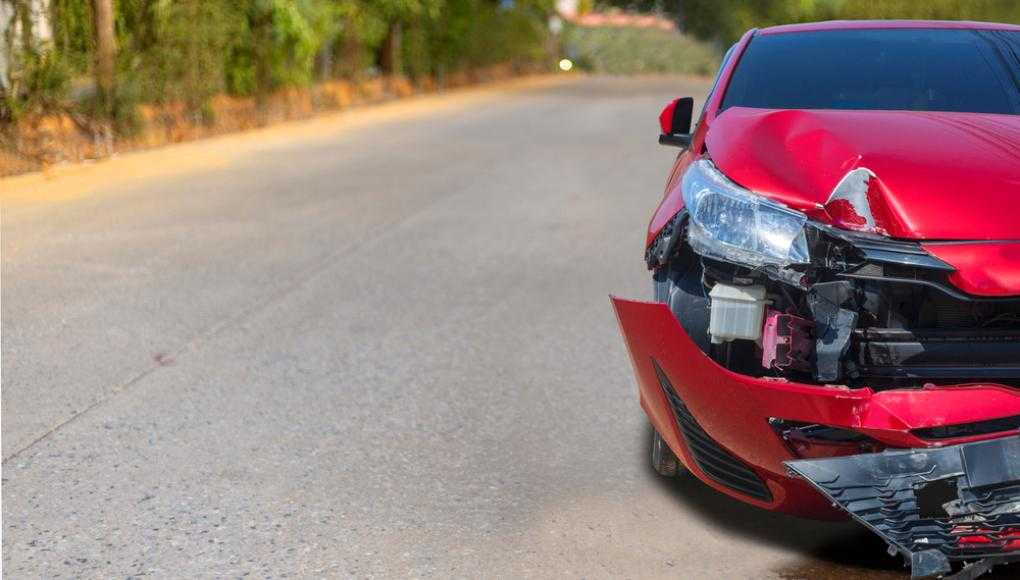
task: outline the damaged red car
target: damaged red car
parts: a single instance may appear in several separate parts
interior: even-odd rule
[[[638,378],[641,404],[653,427],[652,462],[666,476],[689,472],[720,492],[762,508],[822,519],[852,517],[888,541],[891,552],[903,554],[915,578],[973,577],[1020,556],[1020,26],[968,22],[866,21],[792,25],[750,31],[729,51],[692,132],[693,99],[676,99],[662,111],[660,143],[682,147],[648,231],[645,259],[653,277],[653,301],[611,299]]]

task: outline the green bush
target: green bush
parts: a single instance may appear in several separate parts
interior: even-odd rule
[[[419,21],[420,31],[414,32],[422,38],[405,44],[405,63],[418,59],[417,70],[408,71],[414,74],[431,74],[441,76],[445,73],[502,63],[536,62],[548,59],[549,34],[546,25],[546,16],[551,12],[551,3],[519,1],[511,8],[503,8],[488,0],[448,0],[437,4],[435,9]],[[422,44],[425,48],[425,58],[412,54]]]
[[[133,72],[139,87],[139,98],[148,101],[182,101],[195,111],[199,111],[211,97],[224,91],[226,84],[224,55],[235,46],[241,27],[241,19],[236,12],[218,3],[201,0],[162,0],[152,5],[152,37],[150,42],[123,52],[124,56],[134,54],[140,66],[131,71],[132,61],[127,60],[121,68],[125,72]]]
[[[387,71],[417,78],[503,62],[523,62],[546,58],[549,40],[545,22],[552,10],[552,0],[518,0],[507,7],[491,0],[114,0],[113,5],[117,50],[115,89],[110,107],[99,107],[95,91],[77,90],[77,109],[88,115],[112,114],[118,126],[131,127],[137,118],[132,109],[142,102],[182,102],[199,118],[209,119],[209,100],[217,94],[262,95],[286,87],[307,85],[316,79],[353,78],[375,74],[386,64]],[[7,121],[29,109],[45,109],[67,101],[70,78],[91,76],[95,55],[91,0],[48,0],[49,18],[53,32],[53,44],[22,54],[13,54],[10,78],[12,89],[4,93],[0,115]],[[0,0],[23,14],[27,0]]]
[[[42,51],[14,52],[14,65],[9,72],[10,90],[0,92],[0,120],[10,122],[27,113],[59,109],[63,107],[70,81],[69,70],[55,50],[43,50]]]
[[[734,42],[749,29],[781,24],[839,19],[888,19],[892,18],[919,19],[973,20],[1020,23],[1020,3],[1016,0],[684,0],[682,4],[682,16],[688,32],[700,38],[720,41],[725,44]],[[648,4],[655,0],[602,0],[616,5]],[[681,3],[664,3],[664,7],[676,15]]]
[[[665,73],[712,75],[719,65],[719,53],[714,47],[673,31],[650,28],[584,27],[568,26],[564,31],[563,45],[566,56],[574,60],[578,67],[598,73],[617,74]]]

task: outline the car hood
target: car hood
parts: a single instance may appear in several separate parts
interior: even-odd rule
[[[821,208],[845,173],[860,166],[871,170],[875,176],[871,197],[874,210],[885,215],[884,231],[894,238],[925,240],[1020,240],[1020,116],[962,113],[894,111],[777,110],[730,108],[713,120],[705,139],[708,153],[720,170],[738,184],[808,213],[815,219],[827,219]]]

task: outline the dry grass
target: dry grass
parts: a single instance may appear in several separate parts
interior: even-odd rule
[[[205,118],[189,110],[181,103],[141,106],[138,111],[139,129],[129,137],[111,138],[103,127],[65,113],[28,117],[0,134],[0,178],[43,169],[57,165],[99,159],[118,153],[151,148],[267,126],[286,121],[306,119],[330,112],[458,87],[502,80],[533,73],[540,69],[500,65],[485,69],[463,72],[448,76],[441,87],[431,78],[414,85],[404,77],[378,78],[362,82],[332,81],[305,88],[287,89],[258,101],[254,98],[239,98],[221,95],[211,100]]]

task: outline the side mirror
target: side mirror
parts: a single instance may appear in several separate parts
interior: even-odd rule
[[[670,102],[661,112],[659,118],[661,133],[659,137],[659,144],[682,147],[689,147],[692,139],[691,130],[694,100],[690,97],[683,97]]]

